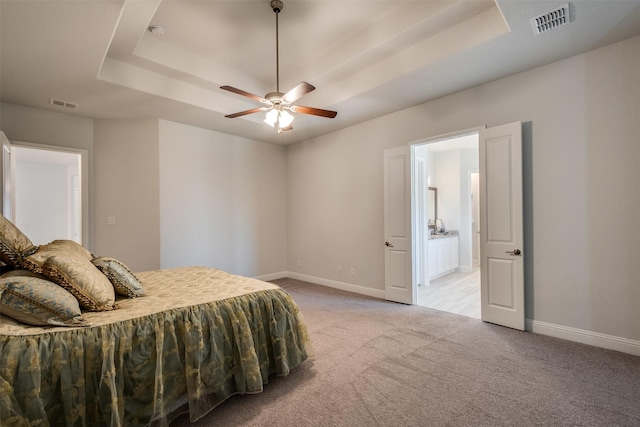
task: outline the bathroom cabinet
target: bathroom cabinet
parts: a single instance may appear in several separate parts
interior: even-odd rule
[[[459,267],[458,236],[440,236],[428,239],[428,265],[429,279],[433,279],[444,275],[454,271]]]

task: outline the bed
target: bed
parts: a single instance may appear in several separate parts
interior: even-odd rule
[[[0,221],[0,251],[4,262],[14,263],[13,270],[0,276],[4,284],[0,286],[0,393],[0,426],[43,425],[128,426],[167,425],[180,414],[188,413],[190,421],[196,421],[232,395],[261,392],[270,375],[285,376],[311,354],[307,330],[299,308],[288,294],[276,285],[206,267],[186,267],[137,273],[124,270],[123,276],[137,280],[139,296],[119,290],[106,270],[99,269],[114,287],[115,299],[87,310],[76,290],[71,293],[81,310],[76,310],[72,300],[59,297],[57,287],[67,293],[66,285],[57,282],[75,278],[76,270],[57,278],[49,264],[60,265],[60,260],[47,256],[38,273],[28,261],[39,254],[26,241],[7,249],[7,221]],[[44,320],[30,321],[12,312],[26,305],[37,311],[67,300],[72,308],[53,318],[49,307]],[[47,292],[55,290],[56,299],[47,294],[35,305],[34,292]],[[119,269],[125,265],[109,259]],[[20,305],[13,301],[18,294]],[[91,257],[93,264],[101,258]]]

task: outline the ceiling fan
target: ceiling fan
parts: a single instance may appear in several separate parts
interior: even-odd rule
[[[277,128],[278,133],[292,129],[291,124],[294,118],[289,112],[299,113],[330,118],[335,118],[338,112],[316,108],[297,105],[293,105],[294,102],[315,89],[315,87],[304,81],[285,93],[280,92],[279,87],[279,52],[278,29],[278,15],[284,7],[283,2],[279,0],[271,0],[270,5],[276,16],[276,91],[268,93],[263,97],[229,86],[221,86],[221,89],[229,91],[255,100],[265,104],[265,106],[230,114],[225,116],[227,118],[234,118],[258,112],[267,111],[266,117],[264,122],[273,127]]]

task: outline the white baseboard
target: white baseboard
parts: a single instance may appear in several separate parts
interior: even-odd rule
[[[383,290],[373,289],[358,285],[342,282],[321,278],[293,272],[288,272],[288,277],[291,278],[316,284],[330,287],[341,290],[365,295],[377,298],[384,299],[385,297],[385,291]]]
[[[528,319],[526,319],[526,330],[536,333],[590,345],[640,356],[640,341],[589,331]]]
[[[266,281],[270,281],[289,277],[288,272],[286,271],[280,271],[282,272],[278,272],[259,276],[253,277],[259,280]]]

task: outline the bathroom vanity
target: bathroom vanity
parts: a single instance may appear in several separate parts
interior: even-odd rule
[[[428,265],[429,279],[433,279],[455,271],[459,266],[459,253],[458,234],[455,230],[447,233],[429,235],[428,240]]]

